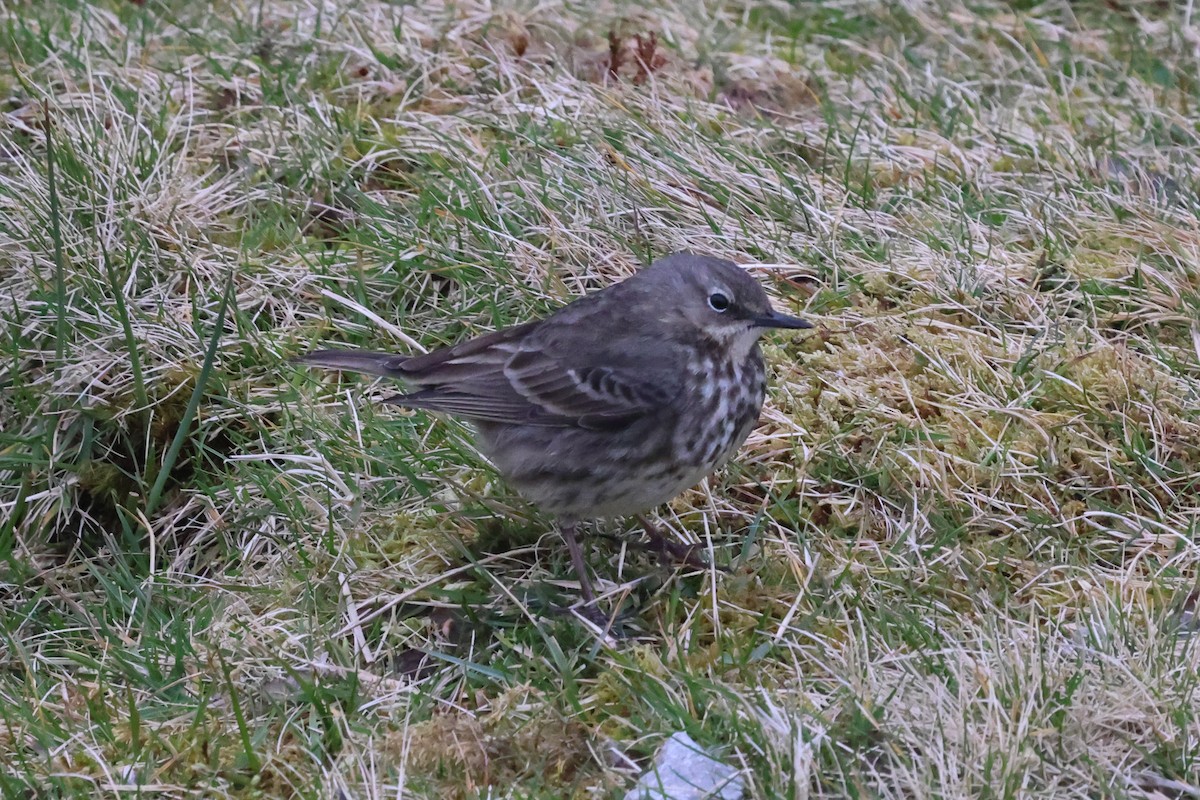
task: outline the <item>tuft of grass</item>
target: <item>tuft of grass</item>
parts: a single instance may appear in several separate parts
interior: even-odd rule
[[[339,797],[621,797],[667,736],[681,729],[743,771],[752,797],[1184,797],[1200,793],[1195,630],[1200,472],[1200,303],[1195,27],[1189,11],[1156,4],[941,3],[931,6],[672,0],[652,4],[351,2],[320,5],[102,0],[0,8],[0,664],[0,794],[6,796]],[[388,387],[294,371],[287,357],[325,343],[419,351],[529,318],[684,247],[752,263],[781,306],[819,321],[811,335],[767,340],[772,397],[736,464],[660,511],[669,535],[704,544],[724,571],[673,571],[622,543],[625,522],[601,522],[588,556],[618,614],[608,635],[561,610],[576,594],[558,538],[475,454],[464,426],[378,405]]]

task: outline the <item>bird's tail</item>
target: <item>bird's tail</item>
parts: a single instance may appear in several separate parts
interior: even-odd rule
[[[412,357],[391,353],[364,351],[330,350],[319,350],[291,359],[292,363],[397,378],[402,378],[406,376],[403,365]]]

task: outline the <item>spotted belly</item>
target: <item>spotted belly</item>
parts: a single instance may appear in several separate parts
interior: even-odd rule
[[[685,403],[616,431],[506,426],[479,426],[481,451],[491,459],[513,488],[541,509],[560,518],[581,520],[632,515],[653,509],[694,486],[734,456],[758,418],[765,395],[765,373],[756,352],[741,368],[715,361],[698,363],[697,387]]]

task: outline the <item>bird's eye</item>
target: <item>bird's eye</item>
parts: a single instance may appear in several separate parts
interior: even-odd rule
[[[724,293],[718,292],[714,292],[708,296],[708,303],[711,308],[719,313],[725,312],[730,306],[730,300]]]

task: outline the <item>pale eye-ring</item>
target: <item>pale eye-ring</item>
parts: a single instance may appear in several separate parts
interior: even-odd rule
[[[719,313],[724,313],[730,306],[730,301],[727,295],[719,291],[715,291],[708,296],[708,305],[715,311]]]

